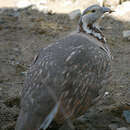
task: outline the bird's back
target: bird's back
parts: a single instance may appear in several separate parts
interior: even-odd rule
[[[27,85],[25,84],[24,91],[23,89],[23,95],[27,95],[25,93],[27,93],[27,89],[31,87],[33,90],[32,84],[33,82],[34,86],[35,86],[44,79],[45,80],[51,83],[52,83],[56,84],[56,89],[60,89],[60,86],[57,86],[57,84],[58,83],[61,84],[65,79],[65,74],[72,71],[72,72],[77,74],[78,76],[78,69],[80,72],[82,68],[86,73],[89,71],[95,71],[96,74],[99,70],[103,72],[99,74],[102,75],[102,80],[106,71],[106,70],[100,68],[100,67],[109,68],[110,66],[110,59],[108,55],[99,41],[83,34],[78,33],[74,33],[74,34],[68,36],[63,39],[60,40],[53,44],[52,44],[46,48],[41,49],[40,52],[35,59],[28,72],[27,79],[26,78]],[[73,70],[75,69],[77,65],[77,70]],[[54,83],[56,80],[57,82],[57,83]],[[94,67],[98,67],[99,68],[94,68]],[[76,75],[73,77],[76,78]]]
[[[31,118],[34,114],[34,119],[31,119],[30,123],[35,123],[39,118],[39,121],[35,127],[38,128],[40,124],[50,112],[57,102],[59,102],[60,106],[56,115],[55,120],[58,122],[62,122],[66,118],[73,118],[77,117],[85,112],[86,110],[91,104],[94,99],[99,96],[98,93],[99,89],[101,88],[104,81],[107,82],[111,72],[110,71],[111,66],[110,65],[110,59],[108,55],[99,41],[93,38],[86,36],[81,33],[75,33],[60,40],[46,48],[41,49],[40,52],[31,66],[28,72],[27,77],[25,81],[25,86],[22,93],[22,98],[21,105],[23,113],[30,111]],[[59,111],[64,108],[64,117],[62,112]]]

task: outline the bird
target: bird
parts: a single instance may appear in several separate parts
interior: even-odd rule
[[[17,120],[15,130],[46,130],[54,120],[58,124],[63,124],[67,120],[72,120],[77,118],[82,115],[93,105],[100,100],[102,96],[98,93],[102,88],[107,86],[111,80],[112,75],[111,66],[111,53],[105,38],[101,30],[95,26],[96,23],[101,16],[107,12],[111,14],[112,10],[106,7],[102,7],[98,5],[92,5],[85,9],[81,15],[79,20],[78,27],[77,31],[66,36],[60,39],[48,46],[40,49],[32,64],[30,66],[28,70],[21,96],[21,108],[19,116]]]

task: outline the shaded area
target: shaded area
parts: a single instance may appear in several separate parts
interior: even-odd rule
[[[8,8],[3,11],[0,15],[0,77],[0,129],[5,130],[14,130],[15,122],[19,113],[19,109],[20,93],[22,89],[25,75],[26,75],[26,71],[40,48],[45,47],[49,44],[65,36],[74,30],[76,30],[78,21],[76,20],[70,21],[67,14],[58,14],[52,13],[44,14],[36,10],[28,9],[16,11]],[[129,90],[130,82],[130,67],[129,69],[130,61],[129,59],[130,55],[130,45],[128,39],[123,39],[122,35],[122,31],[130,29],[130,17],[126,22],[122,21],[118,16],[114,17],[110,17],[106,16],[103,20],[101,24],[104,29],[103,31],[107,39],[111,49],[114,57],[113,64],[113,78],[112,85],[108,89],[109,94],[102,99],[99,103],[92,108],[88,114],[86,114],[84,122],[80,123],[76,121],[75,122],[77,129],[97,130],[104,130],[108,129],[109,124],[114,123],[112,122],[119,124],[119,127],[125,126],[126,127],[130,126],[125,120],[122,116],[123,110],[130,109],[130,107],[125,104],[130,102],[129,101],[127,96],[129,96],[130,88]],[[51,129],[57,128],[57,124],[56,126],[52,125],[55,126]]]

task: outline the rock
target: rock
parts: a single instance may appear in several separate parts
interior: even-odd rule
[[[127,30],[123,31],[123,37],[126,38],[130,38],[130,30]]]
[[[116,14],[117,14],[121,16],[125,15],[125,14],[129,14],[130,12],[130,1],[126,1],[128,2],[123,2],[121,5],[117,6],[116,10],[115,8]],[[127,16],[125,16],[125,17],[126,17]]]
[[[48,12],[47,0],[38,0],[40,1],[31,0],[32,5],[34,5],[34,8],[41,12],[45,13],[46,15]]]
[[[120,0],[120,3],[122,3],[130,0]]]
[[[128,122],[126,123],[130,123],[130,110],[126,110],[124,111],[123,112],[123,116],[124,116],[126,121]]]
[[[118,6],[120,4],[120,0],[103,0],[105,1],[104,4],[105,6],[114,7]]]
[[[106,6],[115,7],[119,5],[124,2],[128,1],[130,0],[97,0],[97,2],[98,2],[100,6],[104,6],[105,5]]]
[[[103,6],[105,1],[106,0],[97,0],[97,1],[101,7],[102,6]]]
[[[20,1],[16,4],[17,9],[18,8],[25,8],[32,5],[32,3],[30,1],[26,0],[22,0]]]
[[[48,7],[41,4],[37,5],[36,4],[36,9],[41,12],[44,12],[46,15],[48,12]]]
[[[117,130],[130,130],[128,128],[124,127],[120,128],[117,128]]]
[[[44,5],[48,3],[48,0],[28,0],[34,5],[35,5],[39,4]]]
[[[120,126],[119,125],[114,123],[112,125],[111,123],[108,127],[111,129],[109,130],[118,130],[116,129]]]
[[[71,1],[70,1],[65,0],[64,2],[64,6],[70,6],[74,3]]]
[[[81,13],[80,9],[76,9],[78,10],[75,10],[68,14],[70,19],[72,20],[76,18],[81,15]]]
[[[35,9],[41,12],[44,12],[45,14],[48,13],[48,8],[46,4],[47,4],[47,1],[46,0],[42,1],[43,0],[39,1],[41,0],[38,1],[30,0],[23,0],[19,1],[16,5],[16,7],[21,9],[22,7],[22,9],[25,8],[23,9],[30,7],[33,9]]]

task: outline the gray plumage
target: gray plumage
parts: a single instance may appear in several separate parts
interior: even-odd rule
[[[21,100],[21,109],[19,117],[16,126],[16,130],[38,130],[40,127],[45,130],[48,127],[52,120],[54,120],[58,123],[61,123],[68,118],[73,119],[85,113],[86,111],[94,102],[99,96],[99,91],[103,85],[108,83],[111,76],[111,63],[110,65],[111,60],[109,52],[104,45],[100,40],[87,33],[82,32],[78,32],[70,35],[45,48],[41,49],[40,52],[31,66],[29,70],[25,81],[25,85],[22,93]]]

